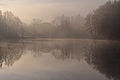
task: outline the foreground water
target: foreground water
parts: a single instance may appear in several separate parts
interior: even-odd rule
[[[0,80],[112,80],[120,80],[120,44],[119,42],[107,41],[84,40],[39,40],[37,41],[26,41],[17,43],[13,42],[1,42],[0,45]]]

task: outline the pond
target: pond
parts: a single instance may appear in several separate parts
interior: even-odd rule
[[[1,42],[0,45],[0,80],[112,80],[120,80],[120,43],[116,41],[98,40],[68,40],[63,39],[59,40],[42,40],[18,42]]]

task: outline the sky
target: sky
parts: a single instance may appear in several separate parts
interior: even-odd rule
[[[14,15],[18,16],[21,20],[25,22],[29,22],[33,19],[35,18],[40,19],[44,21],[51,21],[55,17],[61,15],[66,15],[71,16],[81,14],[83,16],[87,15],[88,13],[93,11],[93,9],[95,9],[102,4],[103,4],[108,0],[0,0],[0,10],[5,11],[10,11],[14,13]]]

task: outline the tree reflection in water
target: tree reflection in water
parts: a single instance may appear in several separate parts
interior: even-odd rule
[[[96,41],[96,43],[92,42],[94,41],[84,40],[65,40],[61,41],[42,41],[27,43],[1,43],[0,48],[0,67],[7,66],[11,66],[13,65],[15,61],[19,60],[23,54],[26,54],[26,51],[31,51],[34,57],[42,56],[45,53],[53,55],[56,59],[63,60],[72,59],[76,59],[77,61],[81,61],[79,60],[83,59],[90,65],[95,69],[101,73],[106,75],[109,79],[119,80],[120,78],[120,44],[118,42],[106,41]]]
[[[12,66],[13,65],[15,61],[19,60],[23,53],[23,46],[21,45],[14,44],[14,45],[10,43],[5,44],[7,43],[1,43],[0,46],[0,67],[7,66]]]
[[[87,42],[85,45],[84,41],[81,40],[81,43],[78,39],[78,41],[70,40],[51,41],[51,40],[49,41],[42,41],[38,42],[24,43],[25,44],[21,43],[0,43],[0,64],[1,68],[4,64],[4,66],[11,66],[15,63],[14,62],[20,59],[22,55],[26,53],[26,51],[31,51],[33,55],[33,56],[38,57],[45,53],[47,53],[52,55],[57,59],[63,60],[70,59],[77,59],[79,61],[83,58],[85,53],[87,49],[86,44],[88,44]]]
[[[94,69],[95,69],[101,73],[106,75],[106,77],[108,77],[110,79],[116,80],[120,80],[120,44],[117,42],[111,42],[103,43],[105,42],[101,43],[102,44],[96,42],[96,44],[92,47],[91,48],[91,54],[89,54],[86,56],[86,60],[88,63],[88,64],[92,65]]]

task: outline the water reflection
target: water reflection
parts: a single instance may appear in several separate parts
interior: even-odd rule
[[[82,59],[84,55],[87,50],[87,48],[84,42],[85,41],[80,40],[82,41],[80,43],[79,40],[63,40],[57,41],[59,40],[53,40],[55,41],[49,40],[51,41],[39,41],[24,43],[0,43],[0,64],[1,68],[3,66],[11,66],[15,63],[14,62],[20,59],[22,55],[28,53],[25,51],[31,51],[33,56],[35,57],[39,57],[43,55],[41,54],[48,53],[46,54],[51,54],[57,59],[63,60],[70,59],[77,59],[79,62],[81,58]]]
[[[5,66],[12,66],[13,65],[15,61],[19,60],[23,53],[23,46],[19,45],[19,46],[16,44],[12,45],[14,44],[8,43],[1,43],[0,48],[0,67]]]
[[[109,41],[111,42],[101,42],[103,43],[98,42],[94,43],[94,45],[95,46],[91,47],[91,54],[87,55],[86,60],[89,64],[93,66],[93,68],[100,72],[101,73],[106,75],[106,77],[108,77],[110,79],[116,80],[120,80],[120,44],[119,42],[115,42]]]
[[[35,77],[36,76],[31,77],[31,80],[34,79],[35,80],[58,80],[58,75],[60,80],[67,80],[65,79],[74,80],[82,80],[80,79],[88,80],[86,79],[94,80],[92,79],[101,80],[110,80],[108,79],[119,80],[120,78],[120,44],[119,42],[107,41],[103,41],[83,40],[53,40],[43,41],[45,40],[41,41],[28,42],[20,43],[0,43],[0,67],[2,68],[5,66],[10,66],[14,68],[17,65],[22,66],[20,71],[24,70],[22,71],[24,71],[28,69],[28,73],[32,70],[31,74],[34,75],[37,73],[37,79],[33,77]],[[34,59],[28,55],[26,55],[30,53],[34,58],[36,59]],[[21,80],[30,80],[25,77],[23,78],[26,78]],[[28,56],[31,59],[27,60]],[[107,77],[105,78],[104,79],[104,74]],[[59,74],[57,73],[61,73],[61,77]],[[49,74],[55,74],[53,75],[49,76],[51,75]],[[98,71],[99,71],[99,73],[95,72]],[[10,80],[14,80],[16,79],[12,79]],[[22,65],[19,64],[22,63]],[[1,71],[0,74],[2,74]],[[40,76],[41,73],[42,76]],[[45,77],[46,74],[47,77]],[[38,62],[33,62],[36,61]],[[21,73],[24,74],[23,72]],[[71,74],[68,73],[70,72]],[[8,79],[3,79],[6,80]],[[25,62],[26,60],[26,64]],[[84,73],[84,77],[83,75]],[[91,74],[91,78],[90,76]],[[44,75],[44,79],[43,78]]]
[[[89,41],[80,40],[82,41],[76,40],[55,40],[53,41],[49,41],[35,42],[31,44],[27,44],[26,50],[27,49],[32,51],[36,54],[33,55],[38,55],[46,53],[50,53],[57,59],[65,60],[68,59],[77,59],[79,62],[81,58],[82,59],[83,56],[84,58],[84,54],[88,52],[88,50],[90,43],[87,42]]]

